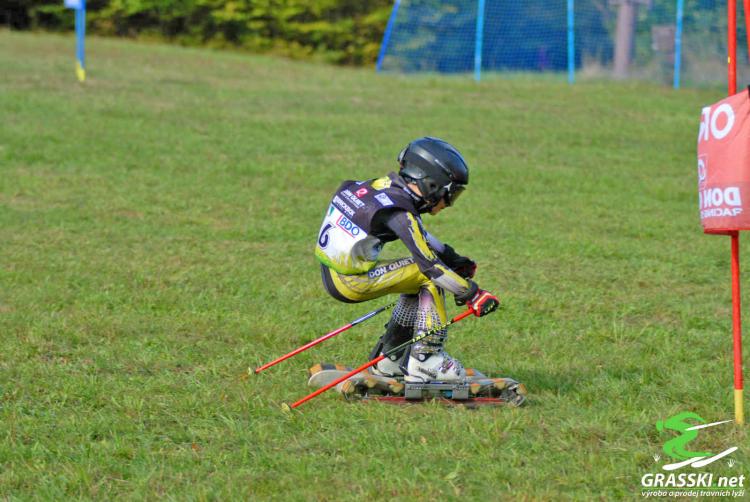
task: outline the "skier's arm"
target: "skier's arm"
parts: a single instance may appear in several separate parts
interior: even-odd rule
[[[466,304],[473,310],[475,315],[480,317],[489,314],[498,308],[499,304],[498,298],[487,291],[480,289],[476,283],[469,279],[465,279],[446,266],[430,247],[426,234],[419,220],[413,215],[405,211],[400,211],[390,214],[385,224],[401,239],[410,251],[422,273],[428,277],[438,286],[453,293],[457,304],[462,305]],[[442,245],[447,249],[447,245]]]
[[[439,239],[432,234],[423,229],[423,231],[427,242],[431,249],[435,251],[438,256],[442,255],[445,251],[446,244],[442,243]]]
[[[458,254],[450,245],[442,243],[439,239],[425,230],[426,239],[429,245],[435,252],[440,260],[451,268],[455,272],[462,277],[466,279],[473,278],[476,272],[477,266],[475,262],[469,258]]]
[[[458,297],[471,297],[477,290],[476,284],[465,279],[455,272],[440,259],[428,239],[432,240],[434,246],[441,246],[445,250],[446,246],[433,237],[429,237],[422,227],[420,221],[413,215],[406,211],[397,211],[390,214],[385,223],[388,227],[406,246],[412,255],[421,272],[429,278],[438,286],[452,293]]]

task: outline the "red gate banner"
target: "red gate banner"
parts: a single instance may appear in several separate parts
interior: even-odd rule
[[[746,90],[702,109],[697,148],[699,201],[701,222],[705,233],[723,233],[739,230],[750,230],[750,91]]]

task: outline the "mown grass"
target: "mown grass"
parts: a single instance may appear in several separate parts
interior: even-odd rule
[[[92,38],[89,44],[89,80],[82,86],[74,81],[72,38],[0,32],[0,479],[0,496],[12,499],[287,499],[297,500],[466,498],[472,500],[638,499],[640,476],[659,469],[652,456],[669,436],[657,433],[654,422],[688,409],[711,421],[732,418],[731,314],[728,238],[703,236],[698,220],[694,156],[700,106],[719,100],[722,90],[679,91],[642,84],[591,82],[571,86],[555,81],[492,76],[478,85],[468,78],[378,76],[369,70],[342,69],[263,57]],[[372,178],[395,168],[395,155],[410,139],[427,134],[446,138],[462,150],[472,166],[471,188],[454,208],[426,221],[429,230],[479,262],[478,283],[502,297],[504,309],[488,318],[467,320],[454,327],[448,349],[468,365],[525,381],[531,393],[527,408],[469,411],[430,404],[405,408],[347,404],[334,394],[320,396],[289,418],[278,405],[307,394],[305,368],[319,361],[362,363],[386,319],[373,320],[255,378],[246,371],[361,315],[387,300],[355,306],[338,303],[324,293],[312,251],[321,217],[333,189],[344,178]],[[716,473],[747,473],[747,430],[727,427],[690,444],[711,450],[739,445],[736,467],[712,465]],[[387,256],[405,253],[394,244]]]

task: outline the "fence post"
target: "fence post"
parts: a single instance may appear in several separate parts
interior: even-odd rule
[[[681,58],[681,49],[682,45],[681,41],[682,37],[683,17],[683,8],[684,0],[676,0],[677,4],[676,12],[676,28],[675,30],[674,75],[673,83],[674,89],[680,89]]]
[[[475,43],[474,66],[474,79],[479,82],[481,78],[482,55],[483,39],[484,15],[485,11],[485,0],[478,0],[478,6]]]
[[[400,4],[400,0],[395,0],[393,8],[388,22],[386,28],[382,42],[378,58],[376,65],[376,71],[380,72],[382,68],[382,64],[387,48]]]
[[[575,64],[575,56],[574,33],[574,0],[567,0],[567,26],[568,64],[568,84],[574,84]]]
[[[76,73],[79,81],[81,82],[85,81],[85,43],[86,21],[86,0],[81,0],[81,7],[75,11],[75,21],[77,44],[76,52],[77,56],[77,62]]]

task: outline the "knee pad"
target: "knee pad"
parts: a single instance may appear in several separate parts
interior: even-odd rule
[[[410,327],[414,327],[417,321],[419,310],[419,295],[412,295],[402,294],[392,312],[391,319],[402,326]]]
[[[446,320],[445,300],[443,290],[431,284],[422,288],[418,295],[418,312],[416,326],[417,331],[424,332],[429,331],[440,325],[445,324]],[[443,329],[440,333],[447,331]]]

